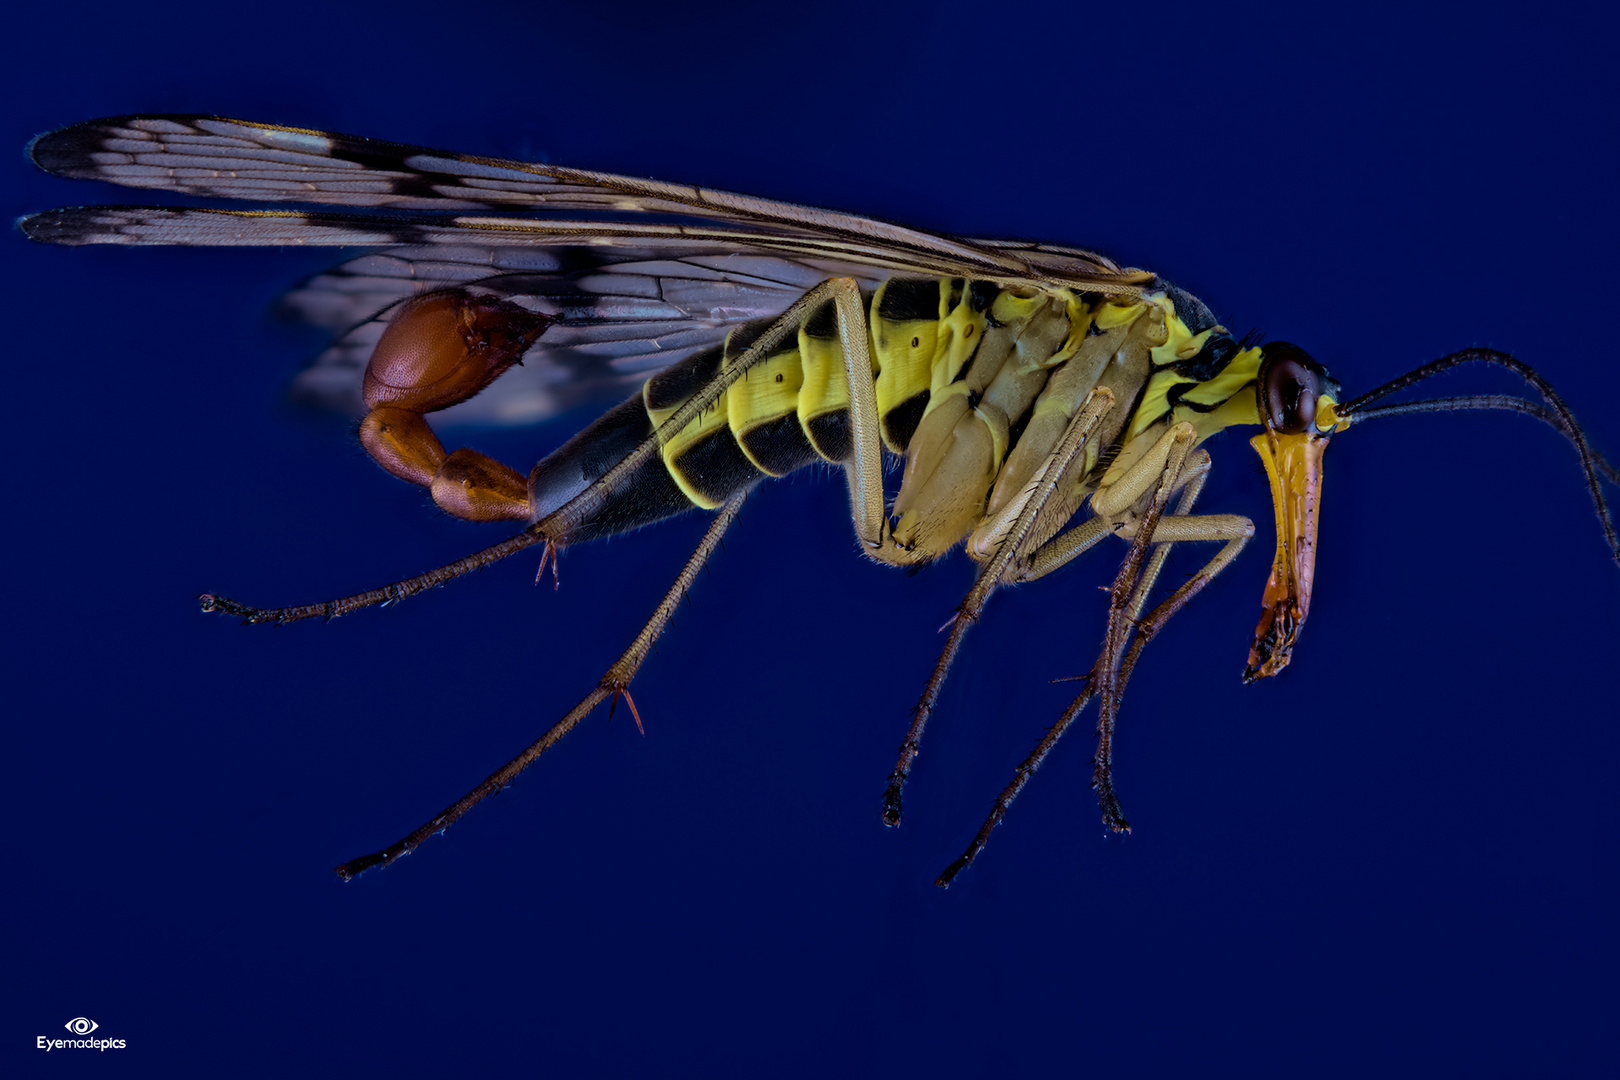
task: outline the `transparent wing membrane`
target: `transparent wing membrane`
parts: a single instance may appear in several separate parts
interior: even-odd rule
[[[404,300],[438,288],[472,287],[560,317],[545,339],[485,394],[445,412],[446,422],[531,423],[592,399],[623,393],[647,375],[718,343],[733,326],[779,316],[798,295],[831,276],[852,277],[869,289],[893,274],[995,276],[1010,283],[1058,278],[1069,284],[1130,294],[1152,278],[1080,249],[1006,241],[963,241],[856,216],[695,187],[559,167],[460,155],[374,139],[203,116],[159,116],[92,120],[38,137],[29,150],[38,165],[60,175],[200,197],[321,204],[345,209],[316,211],[124,206],[70,207],[28,216],[18,224],[34,240],[64,245],[323,246],[383,249],[306,280],[286,298],[287,309],[336,336],[294,385],[299,399],[358,414],[361,373],[393,310]],[[600,219],[559,217],[558,213],[596,213]]]
[[[390,211],[504,209],[676,216],[743,225],[756,239],[793,234],[825,241],[847,254],[857,251],[883,261],[933,266],[941,272],[1041,277],[1055,268],[1096,285],[1139,285],[1144,275],[1122,271],[1105,257],[1082,251],[963,241],[868,218],[704,188],[560,167],[455,154],[380,140],[204,116],[114,117],[75,125],[38,137],[29,151],[41,168],[66,176],[203,197],[332,205]],[[78,242],[207,243],[223,239],[108,239],[132,234],[133,224],[109,227]],[[191,229],[217,237],[225,225],[171,221],[157,232]],[[329,243],[377,244],[409,241],[380,238],[357,227],[354,239],[327,239]],[[235,243],[318,242],[310,237],[277,240],[261,232],[258,239]],[[489,228],[471,219],[452,228]],[[52,241],[69,242],[66,226]]]

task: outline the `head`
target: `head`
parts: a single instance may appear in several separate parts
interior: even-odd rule
[[[1339,387],[1324,368],[1299,347],[1283,341],[1264,345],[1256,381],[1257,409],[1263,431],[1251,440],[1265,467],[1271,486],[1278,544],[1263,599],[1263,609],[1243,676],[1246,683],[1275,674],[1287,665],[1308,611],[1312,585],[1321,483],[1321,462],[1330,435],[1343,426],[1336,414]]]

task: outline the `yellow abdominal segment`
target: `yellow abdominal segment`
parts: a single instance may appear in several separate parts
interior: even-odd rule
[[[892,505],[894,543],[922,559],[942,555],[1010,501],[1037,474],[1093,387],[1107,386],[1118,402],[1067,482],[1062,499],[1075,505],[1110,472],[1130,462],[1169,424],[1190,420],[1202,438],[1230,424],[1258,422],[1252,387],[1261,350],[1239,348],[1219,325],[1191,331],[1166,291],[1122,298],[1077,293],[1061,287],[1004,289],[992,282],[958,278],[894,278],[866,298],[866,322],[880,432],[886,449],[905,456],[901,485]],[[699,508],[714,509],[739,487],[813,463],[849,461],[853,452],[846,364],[831,303],[811,313],[793,336],[732,383],[714,406],[673,434],[660,426],[684,401],[738,360],[760,327],[734,332],[722,347],[691,358],[647,381],[643,402],[659,434],[664,469],[686,498]]]

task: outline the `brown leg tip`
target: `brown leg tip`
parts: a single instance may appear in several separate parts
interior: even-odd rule
[[[904,775],[897,773],[891,776],[888,788],[885,794],[882,821],[885,826],[893,828],[900,826],[902,815],[902,792],[905,779]]]
[[[384,853],[375,853],[353,859],[334,868],[334,872],[345,882],[349,882],[367,870],[380,865],[385,865],[390,861]]]

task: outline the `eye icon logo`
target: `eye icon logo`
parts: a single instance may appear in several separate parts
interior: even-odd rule
[[[127,1048],[127,1040],[122,1038],[85,1038],[100,1028],[99,1024],[90,1018],[81,1016],[68,1021],[63,1025],[73,1038],[55,1038],[39,1035],[35,1037],[36,1048],[45,1052],[79,1050],[102,1052],[112,1050],[123,1050]]]

